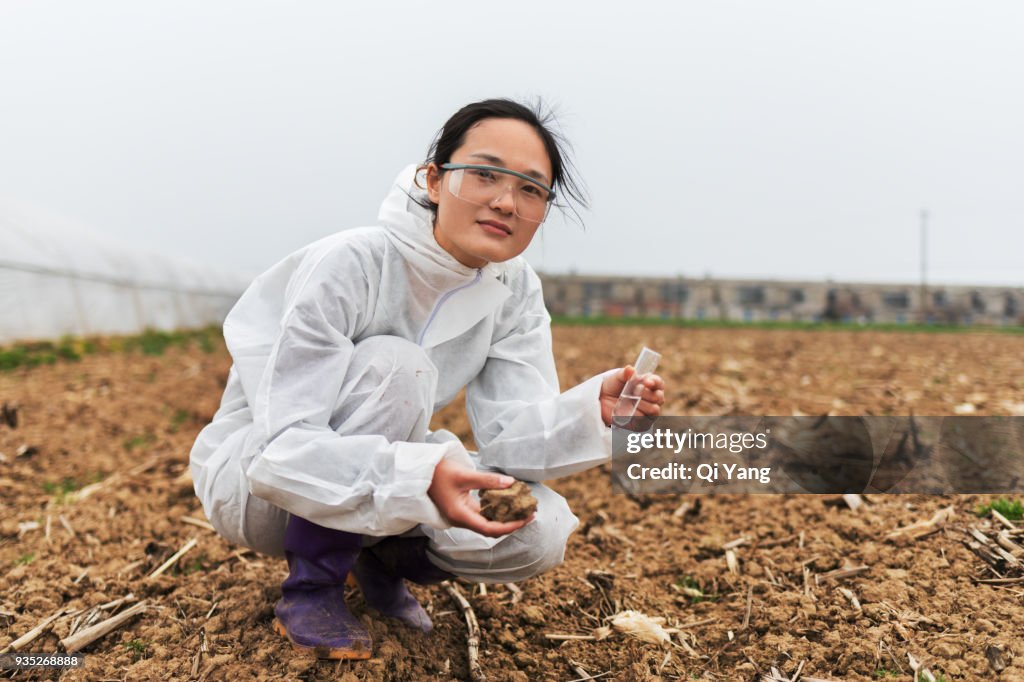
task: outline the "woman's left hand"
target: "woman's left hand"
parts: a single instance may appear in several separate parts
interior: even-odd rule
[[[613,373],[608,374],[602,382],[599,400],[600,404],[601,416],[605,424],[611,426],[612,412],[625,385],[635,372],[634,366],[629,365]],[[661,406],[665,403],[664,390],[664,380],[657,374],[648,374],[642,379],[641,400],[637,407],[636,414],[649,417],[656,417],[661,414]]]

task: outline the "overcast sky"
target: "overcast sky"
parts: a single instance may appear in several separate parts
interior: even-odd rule
[[[541,97],[556,109],[592,198],[584,229],[553,217],[542,229],[526,256],[538,271],[913,282],[919,278],[920,210],[929,210],[929,281],[1024,285],[1024,3],[1017,0],[951,1],[545,2],[486,3],[476,2],[36,2],[0,0],[0,193],[44,208],[131,244],[255,274],[305,243],[342,229],[374,223],[380,201],[403,165],[422,161],[429,141],[447,117],[465,103],[490,96]]]

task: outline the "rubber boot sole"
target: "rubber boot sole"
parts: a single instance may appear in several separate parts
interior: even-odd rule
[[[339,660],[362,660],[369,659],[372,654],[371,650],[360,647],[352,649],[347,648],[313,647],[304,646],[296,643],[292,640],[287,631],[276,617],[273,623],[273,628],[276,633],[286,638],[296,651],[307,654],[314,654],[318,659]]]

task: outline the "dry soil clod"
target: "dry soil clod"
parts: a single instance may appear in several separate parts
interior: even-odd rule
[[[532,495],[528,486],[521,481],[517,481],[511,486],[504,489],[490,489],[482,491],[480,495],[481,514],[489,520],[499,522],[509,522],[522,520],[528,517],[537,510],[537,501]]]
[[[0,408],[0,423],[4,423],[12,429],[16,429],[18,425],[18,409],[16,405],[7,403],[6,400]]]

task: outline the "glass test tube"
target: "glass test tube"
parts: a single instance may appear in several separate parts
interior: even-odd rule
[[[634,365],[635,374],[627,381],[613,410],[612,417],[627,419],[632,418],[641,399],[642,387],[641,380],[647,375],[655,371],[661,358],[660,354],[644,346]]]

